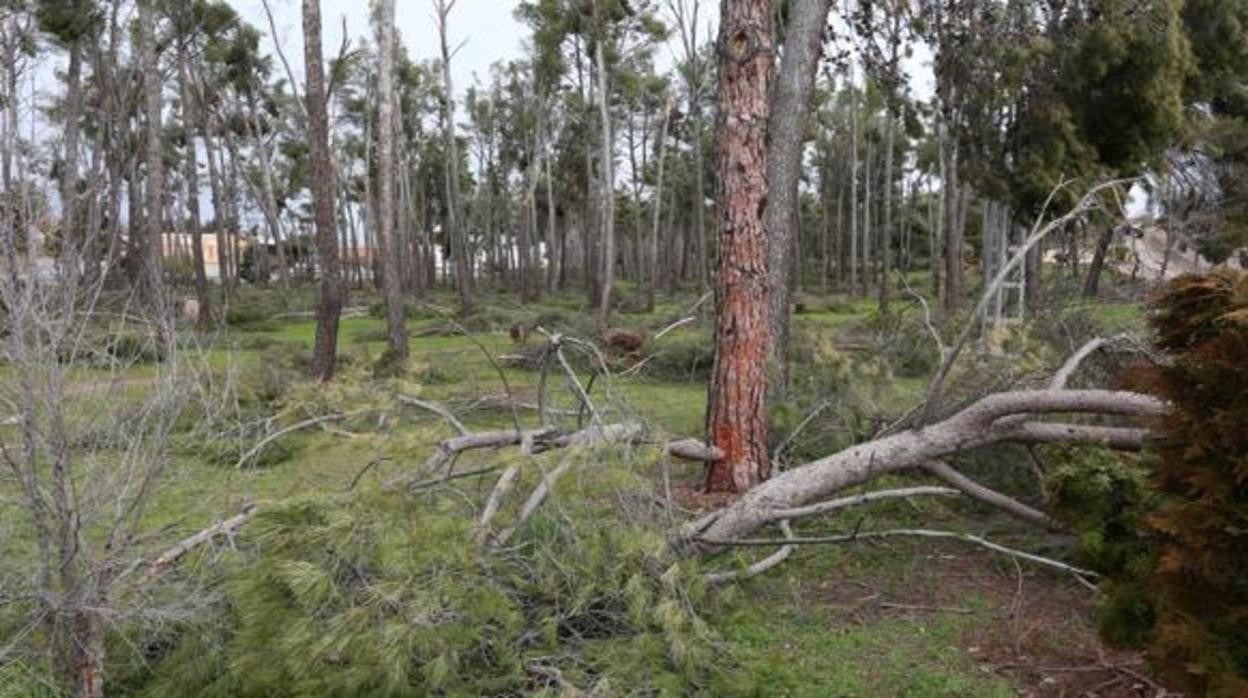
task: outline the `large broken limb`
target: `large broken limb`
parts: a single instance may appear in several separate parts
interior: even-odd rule
[[[934,460],[941,460],[968,450],[1012,440],[1113,443],[1129,441],[1126,436],[1142,436],[1101,427],[1055,426],[1032,422],[1009,424],[1011,416],[1063,413],[1147,417],[1163,414],[1167,406],[1151,396],[1128,392],[1095,390],[1045,390],[1008,392],[987,396],[946,420],[921,428],[902,431],[849,449],[784,472],[753,489],[723,511],[705,530],[704,540],[736,539],[775,519],[776,511],[789,510],[825,500],[848,487],[861,484],[886,473],[921,467]]]
[[[709,446],[697,439],[685,439],[667,443],[664,448],[667,454],[681,459],[702,462],[714,462],[724,458],[721,450],[713,446]]]
[[[257,510],[255,504],[247,506],[237,515],[206,528],[184,539],[165,552],[154,558],[147,564],[145,572],[139,581],[140,585],[150,582],[171,566],[193,550],[211,541],[220,535],[232,536],[254,517]]]

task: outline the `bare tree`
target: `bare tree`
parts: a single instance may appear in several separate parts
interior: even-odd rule
[[[302,0],[306,83],[305,100],[308,117],[310,158],[312,166],[312,189],[317,248],[321,263],[320,290],[311,374],[322,382],[331,379],[335,371],[338,328],[342,305],[342,281],[334,216],[333,187],[333,166],[329,149],[328,122],[322,53],[322,33],[319,0]]]

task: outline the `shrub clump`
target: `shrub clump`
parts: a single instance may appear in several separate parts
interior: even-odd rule
[[[1242,573],[1248,563],[1248,423],[1248,276],[1219,273],[1177,279],[1159,300],[1150,322],[1169,361],[1133,368],[1126,381],[1133,387],[1156,394],[1172,406],[1167,415],[1155,424],[1156,444],[1141,466],[1103,456],[1087,457],[1055,471],[1052,482],[1058,513],[1079,534],[1079,552],[1083,562],[1106,574],[1110,594],[1101,625],[1110,640],[1144,647],[1167,683],[1193,695],[1235,696],[1248,694],[1248,577]]]

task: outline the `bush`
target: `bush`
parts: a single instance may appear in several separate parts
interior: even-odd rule
[[[1248,577],[1243,573],[1248,561],[1248,419],[1248,276],[1221,273],[1178,278],[1159,301],[1151,323],[1158,336],[1158,348],[1170,355],[1167,363],[1135,366],[1126,382],[1167,400],[1173,408],[1154,427],[1159,439],[1144,468],[1101,455],[1072,460],[1055,472],[1051,483],[1059,516],[1069,523],[1079,536],[1077,551],[1084,563],[1106,574],[1109,597],[1102,614],[1102,630],[1111,641],[1148,647],[1148,655],[1168,684],[1194,695],[1235,696],[1248,694]]]
[[[1174,360],[1142,372],[1141,378],[1174,408],[1160,424],[1156,471],[1152,481],[1162,500],[1147,524],[1161,543],[1152,581],[1157,622],[1149,650],[1167,676],[1193,695],[1248,695],[1248,557],[1248,360],[1248,275],[1226,272],[1200,277],[1183,277],[1174,282],[1159,302],[1151,323],[1159,337],[1159,344]]]

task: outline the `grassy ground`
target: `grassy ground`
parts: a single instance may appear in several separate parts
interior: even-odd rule
[[[1064,672],[1045,663],[1085,664],[1100,661],[1085,591],[1067,580],[953,546],[900,544],[802,550],[776,572],[720,594],[710,618],[725,646],[755,684],[739,688],[763,695],[824,696],[1004,696],[1027,690],[1053,695],[1120,678],[1115,669]],[[280,403],[282,424],[294,423],[323,401],[360,408],[336,429],[299,431],[275,444],[287,456],[269,467],[236,469],[231,463],[208,463],[195,444],[182,444],[171,475],[149,516],[151,528],[191,532],[252,502],[375,486],[415,468],[450,431],[437,416],[407,409],[382,424],[371,402],[404,393],[449,406],[473,429],[510,425],[512,413],[501,402],[536,403],[538,382],[535,370],[494,364],[501,357],[525,352],[505,334],[511,320],[558,322],[573,330],[589,328],[580,298],[557,298],[524,307],[502,297],[484,301],[484,320],[466,337],[436,310],[416,310],[409,324],[412,358],[410,372],[399,378],[374,382],[370,369],[385,349],[383,321],[367,316],[343,320],[338,344],[347,361],[340,380],[331,387],[299,386]],[[683,327],[645,349],[655,362],[629,374],[594,389],[599,404],[652,425],[671,435],[699,435],[707,398],[704,378],[695,371],[682,378],[678,369],[706,334],[704,325]],[[314,329],[311,320],[258,323],[203,340],[202,363],[217,371],[229,369],[244,375],[292,359],[310,350]],[[874,304],[871,300],[806,296],[794,323],[799,332],[837,344],[864,344],[870,360]],[[924,375],[873,377],[869,392],[872,411],[896,417],[923,394]],[[616,324],[650,333],[683,316],[697,298],[684,296],[664,301],[653,313],[618,314]],[[871,513],[884,525],[935,519],[957,526],[965,510],[910,510],[900,506]],[[1098,322],[1117,331],[1139,327],[1139,307],[1096,305],[1088,311]],[[679,472],[677,488],[695,489],[699,472]],[[559,387],[555,408],[572,409],[576,403]],[[517,416],[525,425],[537,425],[534,411],[517,407]],[[462,469],[488,461],[490,453],[466,456]],[[853,384],[864,364],[853,358],[846,369]],[[972,519],[979,528],[1002,525],[993,518]],[[128,378],[140,383],[150,370],[138,367]],[[87,371],[75,380],[89,391],[92,378]]]

